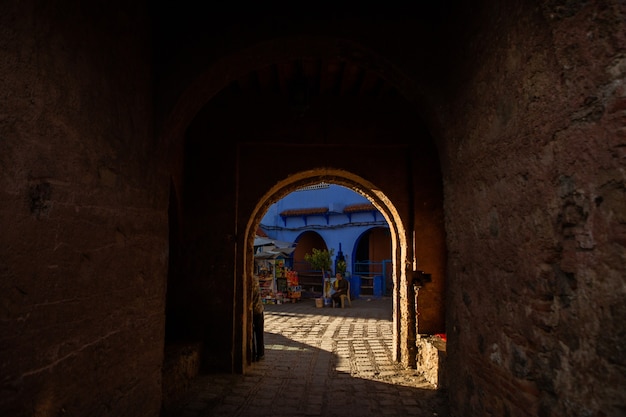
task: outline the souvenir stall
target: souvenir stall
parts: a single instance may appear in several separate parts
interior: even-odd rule
[[[301,289],[299,285],[297,272],[286,266],[286,261],[283,257],[279,255],[273,261],[274,280],[276,289],[275,295],[276,303],[280,304],[290,302],[294,302],[301,297]]]
[[[294,302],[301,297],[301,290],[299,285],[296,271],[292,271],[288,264],[290,260],[290,256],[295,249],[292,243],[282,242],[275,241],[267,238],[257,237],[255,240],[255,261],[256,273],[259,278],[259,282],[261,289],[261,297],[264,304],[281,304],[287,302]]]

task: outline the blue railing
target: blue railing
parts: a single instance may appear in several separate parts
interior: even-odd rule
[[[392,271],[391,266],[391,260],[384,260],[382,261],[362,261],[353,263],[353,272],[352,274],[353,286],[357,292],[355,299],[361,296],[370,296],[379,297],[391,294],[393,280],[391,275]]]

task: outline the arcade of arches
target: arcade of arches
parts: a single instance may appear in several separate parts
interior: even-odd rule
[[[18,417],[37,415],[143,416],[159,416],[163,398],[164,362],[176,343],[196,343],[202,353],[199,371],[248,372],[250,365],[250,285],[253,235],[268,205],[295,189],[321,181],[335,182],[362,193],[383,213],[390,226],[394,281],[395,358],[409,365],[414,357],[416,333],[446,333],[448,342],[445,369],[451,413],[456,416],[617,416],[625,413],[626,139],[626,7],[621,0],[592,1],[547,0],[408,2],[403,6],[318,4],[306,10],[291,4],[277,8],[266,2],[224,4],[221,11],[198,9],[190,2],[106,1],[87,7],[68,1],[8,0],[0,14],[0,318],[0,414]],[[419,324],[409,290],[416,267],[433,275],[419,293]]]

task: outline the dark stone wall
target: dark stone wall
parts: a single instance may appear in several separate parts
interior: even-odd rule
[[[625,11],[623,2],[547,2],[541,5],[518,5],[483,9],[474,24],[482,30],[469,33],[454,79],[459,80],[455,94],[441,97],[451,103],[441,115],[442,122],[445,211],[449,253],[448,344],[449,389],[455,415],[470,416],[498,415],[521,416],[624,415],[624,403],[624,356],[624,201],[624,144]]]
[[[167,203],[169,183],[153,141],[149,34],[145,11],[127,2],[93,2],[88,5],[78,2],[4,1],[0,19],[0,209],[0,415],[13,417],[41,415],[121,416],[158,415],[161,397],[161,368],[163,360],[164,297],[167,260]]]

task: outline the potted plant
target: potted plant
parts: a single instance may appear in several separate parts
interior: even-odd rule
[[[314,270],[320,270],[322,274],[322,279],[323,297],[328,298],[329,294],[327,294],[325,279],[325,275],[326,271],[329,271],[332,265],[332,257],[334,253],[334,249],[329,250],[325,249],[321,250],[320,249],[312,248],[312,253],[308,253],[304,255],[304,260],[309,263]]]
[[[347,264],[345,260],[340,260],[336,262],[336,272],[340,273],[345,277],[346,272],[347,268]]]

